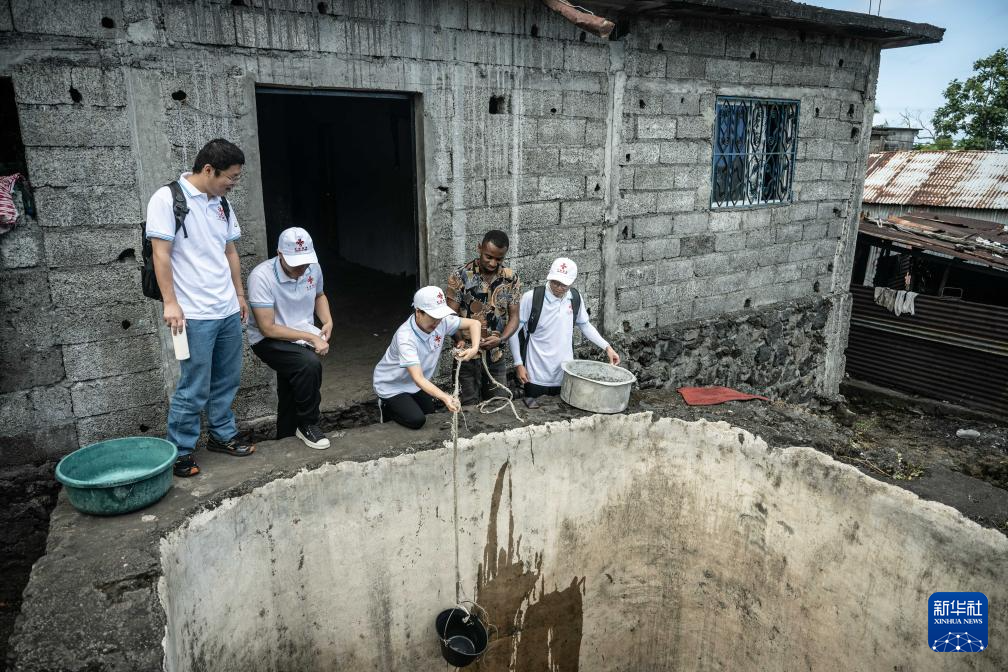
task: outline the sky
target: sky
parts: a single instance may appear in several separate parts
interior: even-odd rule
[[[880,2],[882,17],[932,24],[946,29],[943,41],[937,44],[888,49],[882,51],[876,102],[881,111],[875,118],[876,125],[884,120],[890,125],[903,125],[899,113],[908,109],[915,114],[919,112],[924,122],[930,127],[934,109],[944,104],[943,91],[954,78],[963,81],[972,75],[974,62],[993,53],[999,48],[1008,46],[1008,0],[804,0],[806,4],[867,14],[870,3],[872,15],[878,13]]]

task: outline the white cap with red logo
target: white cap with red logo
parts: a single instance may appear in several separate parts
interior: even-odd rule
[[[547,281],[557,281],[565,285],[569,286],[573,284],[577,276],[577,266],[575,262],[568,258],[558,258],[552,264],[548,275],[547,276]]]
[[[291,266],[299,266],[311,263],[319,263],[314,251],[313,242],[309,234],[305,229],[298,227],[293,227],[285,230],[279,235],[278,249],[287,264]]]
[[[443,291],[438,286],[428,286],[422,288],[415,293],[413,300],[413,306],[436,319],[441,319],[456,313],[446,303]]]

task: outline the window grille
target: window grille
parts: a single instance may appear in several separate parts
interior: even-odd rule
[[[799,101],[727,97],[718,97],[716,105],[715,134],[713,152],[711,207],[736,207],[786,202],[792,201],[792,187],[798,132]]]

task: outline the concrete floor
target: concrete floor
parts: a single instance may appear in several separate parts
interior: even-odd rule
[[[650,414],[585,418],[499,433],[517,424],[503,414],[470,417],[474,432],[492,432],[462,441],[458,463],[459,515],[455,523],[447,414],[439,413],[418,433],[385,424],[335,434],[330,451],[311,451],[295,440],[262,443],[254,457],[241,460],[201,453],[202,476],[177,482],[166,498],[144,511],[109,519],[80,516],[62,500],[53,515],[47,554],[36,564],[12,647],[18,672],[57,669],[160,669],[166,649],[166,670],[443,669],[432,627],[433,616],[455,600],[454,530],[458,529],[463,593],[485,605],[501,633],[478,670],[544,669],[547,659],[568,670],[815,669],[934,669],[937,658],[924,646],[926,597],[934,590],[983,590],[993,605],[991,641],[1004,640],[1008,540],[954,511],[868,477],[809,448],[770,449],[752,434],[727,424],[652,418]],[[1005,669],[1005,649],[993,646],[981,655],[941,657],[940,669]],[[585,415],[552,403],[531,416],[536,423]]]

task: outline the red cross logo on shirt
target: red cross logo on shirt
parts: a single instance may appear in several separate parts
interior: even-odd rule
[[[299,237],[296,241],[296,251],[304,251],[306,248],[305,244],[303,239]]]
[[[442,337],[441,335],[435,335],[435,344],[439,346],[441,345]]]
[[[225,213],[223,208],[224,207],[219,205],[217,209],[217,213],[220,220],[225,221],[226,221],[227,217],[226,219]]]
[[[444,303],[444,298],[442,292],[439,291],[436,298],[438,304],[440,304]]]
[[[313,285],[314,279],[313,281],[313,277],[309,275],[308,277],[307,275],[307,283],[309,286]]]
[[[567,267],[566,263],[561,263],[559,266],[559,271],[562,273],[566,273],[567,269]]]

